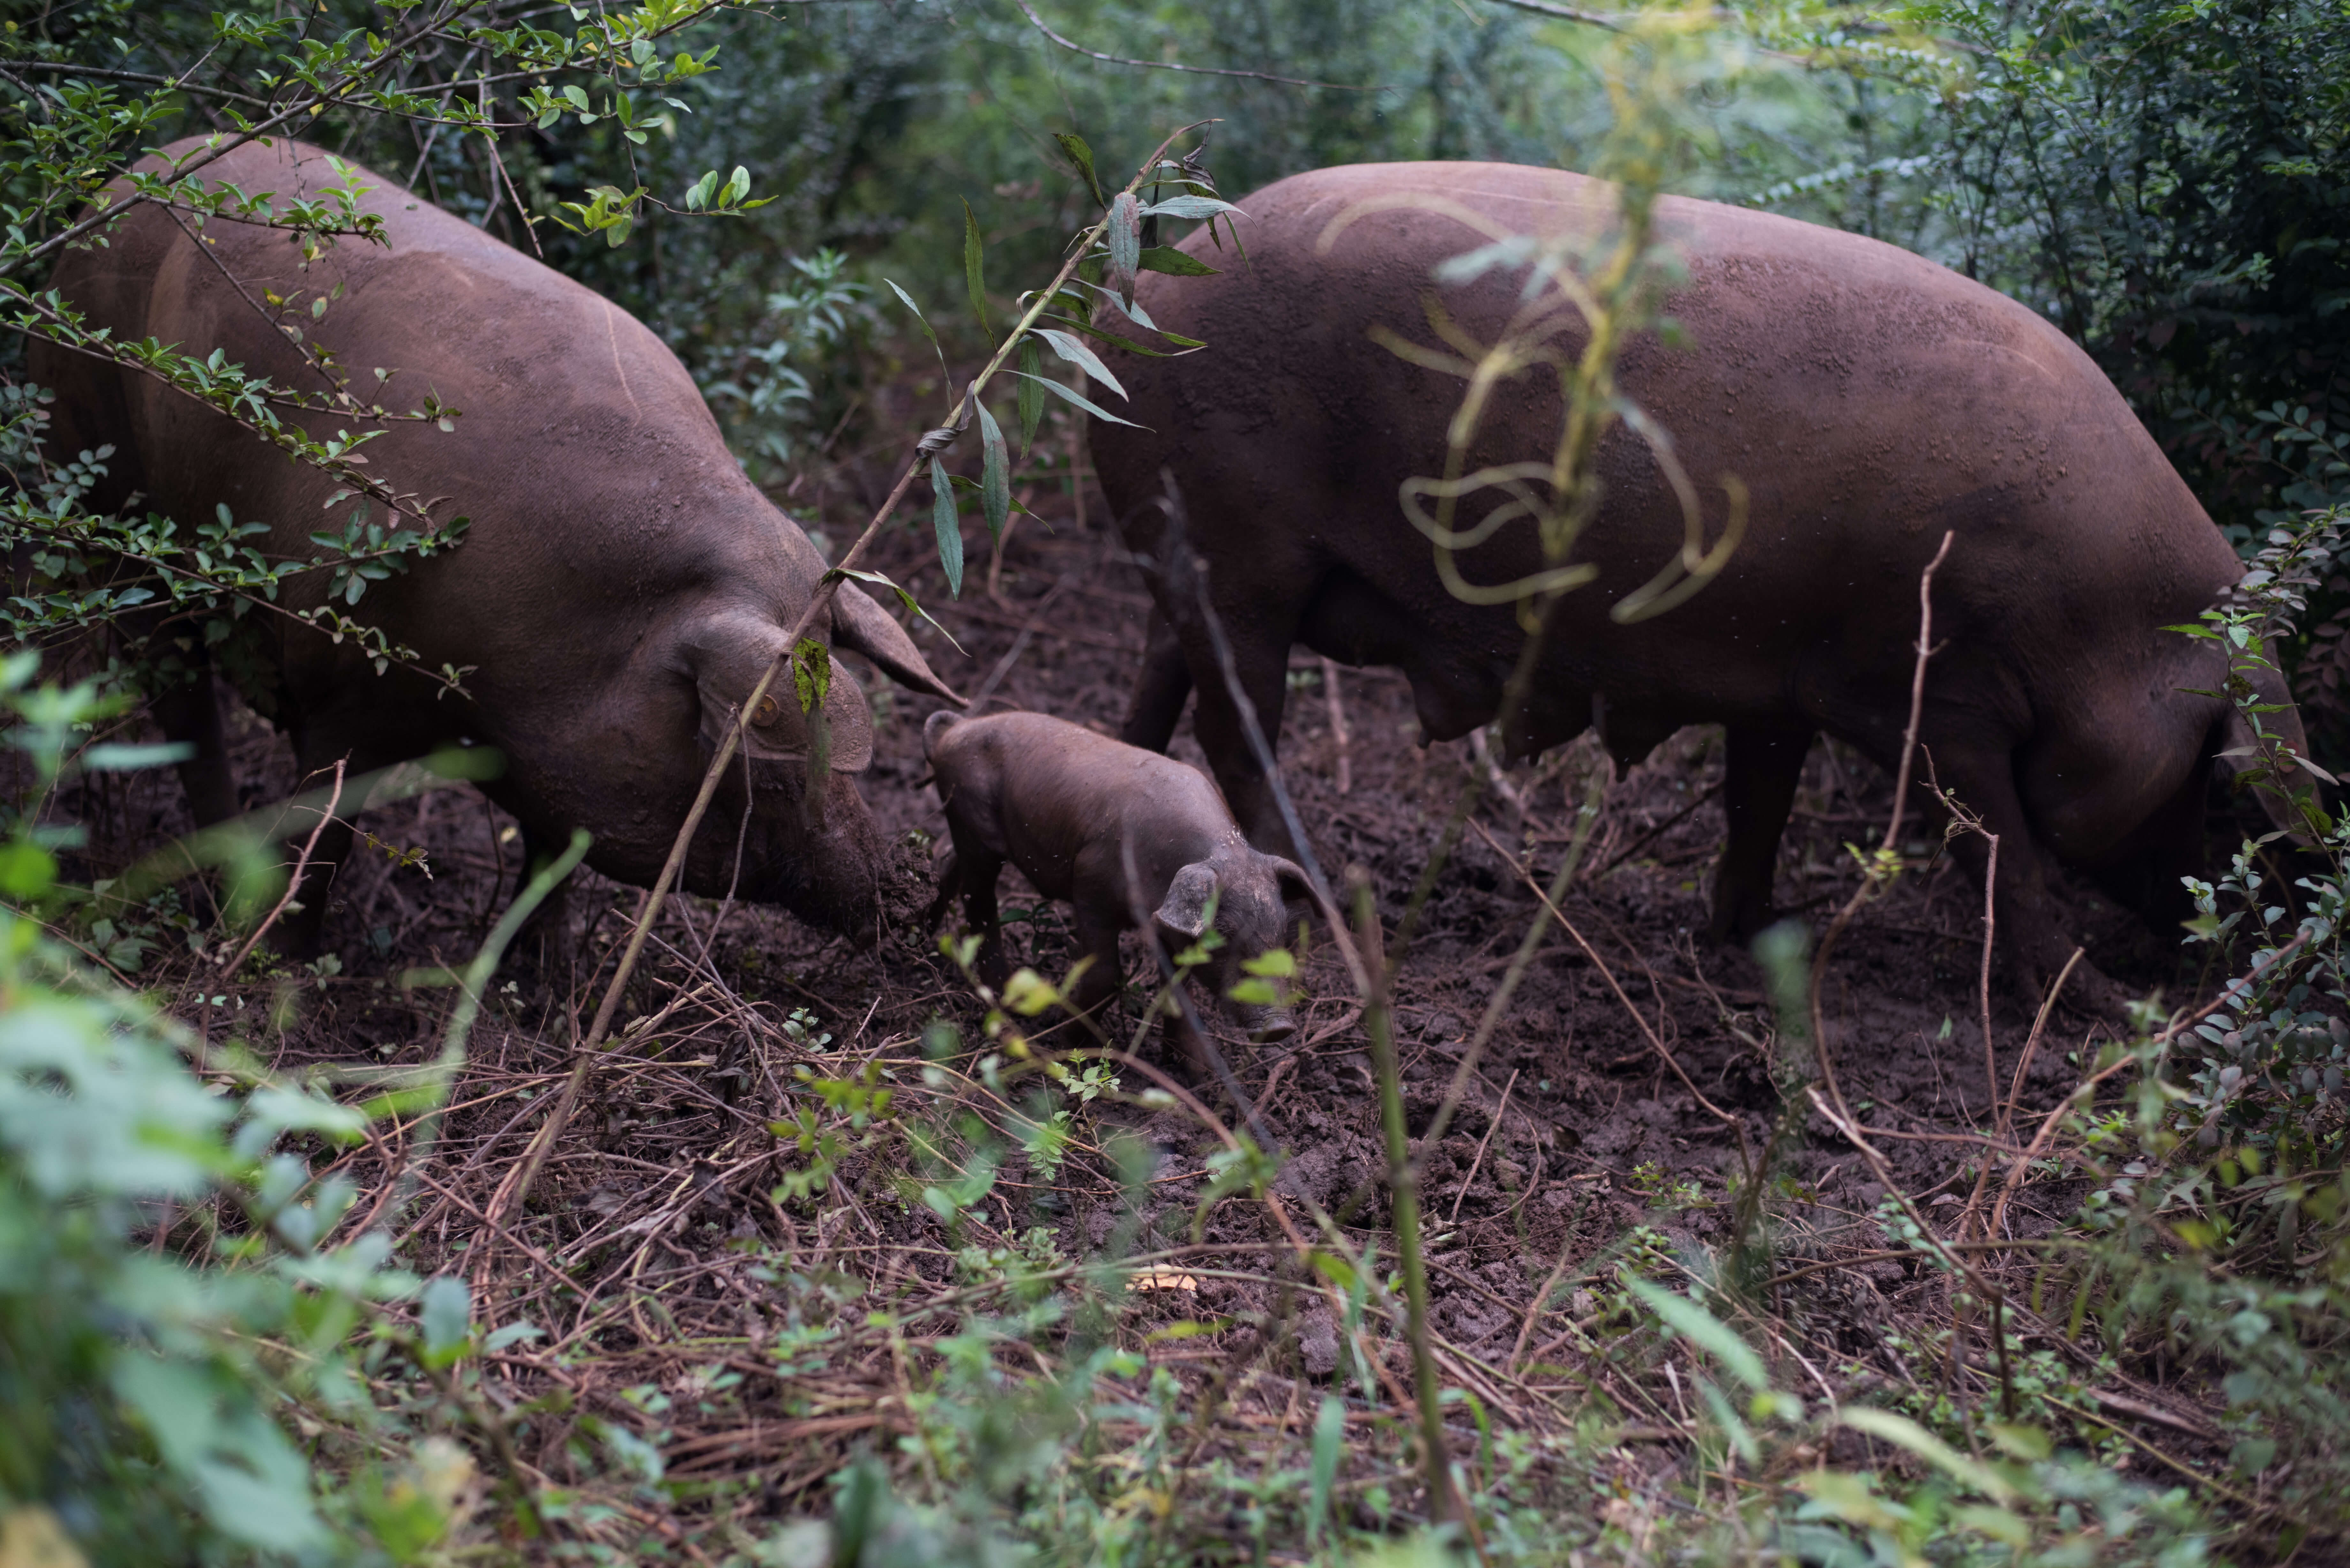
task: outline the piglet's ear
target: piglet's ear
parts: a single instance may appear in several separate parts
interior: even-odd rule
[[[1179,870],[1154,918],[1159,925],[1188,938],[1199,938],[1206,929],[1208,906],[1217,889],[1214,872],[1205,861],[1188,864]]]

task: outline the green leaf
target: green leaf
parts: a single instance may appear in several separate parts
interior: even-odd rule
[[[1967,1506],[1953,1510],[1950,1517],[1953,1524],[1991,1537],[2007,1545],[2020,1556],[2028,1550],[2032,1542],[2032,1529],[2027,1521],[2007,1510],[1977,1506]]]
[[[1838,1423],[1905,1449],[1941,1469],[1961,1483],[2003,1504],[2016,1500],[2017,1489],[2008,1479],[1988,1466],[1958,1452],[1913,1420],[1891,1412],[1866,1407],[1843,1409],[1837,1415]]]
[[[443,1274],[427,1282],[419,1299],[420,1324],[427,1359],[436,1365],[446,1365],[456,1358],[470,1336],[470,1290],[463,1278]]]
[[[1160,335],[1184,347],[1181,351],[1173,353],[1146,347],[1129,338],[1103,329],[1073,317],[1053,313],[1041,318],[1059,322],[1127,352],[1153,358],[1179,358],[1206,346],[1202,342],[1180,337],[1161,330]]]
[[[1222,269],[1215,268],[1174,247],[1154,246],[1142,250],[1139,258],[1139,268],[1175,275],[1191,276],[1221,275]]]
[[[1083,138],[1074,133],[1056,133],[1055,139],[1085,180],[1097,204],[1107,205],[1096,171],[1093,152]]]
[[[1025,1017],[1033,1017],[1061,1001],[1059,992],[1034,970],[1024,966],[1005,981],[1001,999],[1003,1006]]]
[[[1010,513],[1009,470],[1008,452],[1004,437],[996,421],[983,403],[975,406],[980,424],[983,462],[981,490],[983,513],[992,541],[999,543]]]
[[[20,903],[46,895],[55,884],[57,867],[55,860],[47,851],[35,844],[20,839],[0,846],[0,895]]]
[[[1040,353],[1034,337],[1024,337],[1019,346],[1019,375],[1025,378],[1017,387],[1017,406],[1024,452],[1033,449],[1036,431],[1044,410],[1044,395],[1040,385],[1042,363]]]
[[[1024,372],[1014,372],[1026,381],[1050,389],[1064,400],[1098,418],[1113,423],[1141,429],[1148,428],[1109,413],[1067,386],[1055,380]]]
[[[1357,1282],[1358,1275],[1355,1268],[1344,1258],[1335,1253],[1318,1250],[1310,1254],[1310,1262],[1313,1267],[1342,1290],[1352,1291]]]
[[[1310,1547],[1316,1543],[1326,1522],[1329,1501],[1344,1441],[1346,1410],[1343,1400],[1333,1394],[1323,1398],[1315,1425],[1312,1448],[1311,1483],[1307,1518],[1307,1542]]]
[[[1752,1390],[1760,1391],[1769,1387],[1768,1373],[1760,1357],[1742,1339],[1694,1301],[1661,1288],[1631,1273],[1622,1275],[1625,1285],[1669,1327],[1711,1356]]]
[[[1084,369],[1089,376],[1101,382],[1124,400],[1128,396],[1122,385],[1098,357],[1080,339],[1069,333],[1041,327],[1035,330],[1055,350],[1059,357]]]
[[[85,771],[133,771],[176,763],[186,760],[194,754],[194,748],[186,742],[164,742],[161,743],[103,743],[91,746],[80,755],[79,763]]]
[[[984,334],[993,338],[993,332],[985,299],[983,272],[983,243],[975,217],[966,201],[963,204],[965,213],[964,266],[967,286],[974,314]]]
[[[931,479],[934,493],[934,524],[941,559],[951,597],[959,598],[963,574],[963,551],[959,515],[953,495],[953,490],[941,462],[934,457],[931,463]]]
[[[935,332],[919,306],[906,291],[892,280],[885,277],[884,281],[913,315],[919,326],[937,354],[942,373],[946,371],[942,348]]]

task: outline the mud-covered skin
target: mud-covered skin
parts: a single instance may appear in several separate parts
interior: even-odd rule
[[[825,565],[804,534],[743,475],[684,367],[648,329],[606,300],[378,175],[358,169],[363,208],[385,219],[388,246],[344,238],[307,268],[286,231],[215,220],[204,248],[157,207],[135,208],[99,249],[68,254],[51,286],[117,337],[222,347],[228,359],[300,392],[328,389],[255,302],[274,292],[296,302],[286,317],[334,351],[357,394],[404,412],[432,393],[461,411],[454,433],[400,421],[365,449],[371,475],[473,522],[461,547],[370,588],[351,615],[417,650],[425,668],[471,667],[458,697],[398,668],[380,678],[359,650],[275,617],[258,619],[278,684],[278,713],[306,772],[348,757],[353,774],[463,740],[497,748],[505,771],[484,789],[542,845],[583,826],[596,835],[588,863],[617,879],[650,883],[669,851],[721,733],[816,587]],[[688,889],[722,894],[733,883],[746,774],[755,799],[741,849],[739,892],[869,939],[887,852],[850,776],[870,761],[871,720],[853,678],[836,665],[831,690],[832,771],[820,814],[804,811],[806,729],[785,681],[711,808],[684,869]],[[341,527],[358,503],[324,507],[334,483],[154,379],[36,345],[31,376],[57,390],[56,445],[67,452],[114,444],[104,505],[131,493],[190,528],[220,507],[268,526],[271,555],[312,555],[311,530]],[[825,635],[918,689],[950,696],[895,622],[852,586],[841,587]],[[200,822],[234,809],[208,680],[160,705],[166,730],[201,749],[183,774]],[[286,200],[341,182],[315,147],[242,147],[203,171],[205,178]],[[327,574],[312,573],[289,587],[288,608],[319,605]],[[317,434],[369,428],[364,419],[294,413]],[[314,322],[307,305],[340,284],[345,292]],[[344,831],[321,851],[328,867],[348,851]],[[311,931],[326,900],[306,895]]]
[[[2163,627],[2191,620],[2241,576],[2241,566],[2115,389],[2074,345],[2023,307],[1942,267],[1880,243],[1759,213],[1667,197],[1657,205],[1658,234],[1682,254],[1689,281],[1667,305],[1688,340],[1674,349],[1644,334],[1624,351],[1621,386],[1671,437],[1719,537],[1733,474],[1752,495],[1746,539],[1721,576],[1678,611],[1627,626],[1607,614],[1681,547],[1682,516],[1646,446],[1619,428],[1599,455],[1606,502],[1580,552],[1600,575],[1563,604],[1513,753],[1540,751],[1597,723],[1612,751],[1628,761],[1689,722],[1726,725],[1728,841],[1714,884],[1715,931],[1744,937],[1770,919],[1772,870],[1804,751],[1823,730],[1895,767],[1908,709],[1920,573],[1948,530],[1957,536],[1934,584],[1935,643],[1919,738],[1939,780],[1999,835],[1999,931],[2024,985],[2057,969],[2073,947],[2045,888],[2052,860],[2085,867],[2158,915],[2198,861],[2205,780],[2230,721],[2223,703],[2185,691],[2225,682],[2219,654]],[[1373,343],[1374,326],[1424,342],[1434,267],[1484,238],[1430,206],[1359,214],[1323,254],[1316,244],[1357,203],[1409,193],[1464,206],[1513,231],[1594,233],[1608,216],[1607,187],[1575,175],[1505,164],[1357,165],[1295,176],[1242,200],[1245,264],[1196,234],[1181,247],[1225,271],[1216,278],[1146,276],[1139,297],[1158,325],[1211,345],[1180,359],[1118,359],[1140,430],[1094,422],[1096,466],[1132,550],[1155,558],[1161,546],[1160,471],[1177,480],[1241,680],[1261,718],[1277,733],[1290,646],[1407,673],[1425,734],[1451,739],[1491,720],[1523,640],[1511,611],[1455,601],[1397,500],[1404,480],[1443,472],[1445,428],[1462,385]],[[1236,815],[1261,846],[1288,847],[1195,605],[1175,601],[1163,577],[1152,583],[1161,614],[1125,738],[1161,749],[1195,684],[1198,734]],[[1556,379],[1541,371],[1500,391],[1466,469],[1548,456],[1559,431]],[[1496,273],[1440,293],[1452,319],[1488,341],[1516,300],[1523,275]],[[1519,523],[1461,563],[1471,581],[1503,583],[1539,565],[1530,528]],[[2299,747],[2296,715],[2275,718]],[[1959,843],[1981,870],[1981,840]]]
[[[1042,714],[1011,711],[970,720],[942,711],[927,721],[923,739],[953,842],[932,919],[960,892],[971,929],[983,939],[976,967],[984,981],[1000,988],[1007,976],[995,897],[1003,865],[1015,864],[1040,893],[1071,905],[1076,949],[1092,960],[1071,997],[1076,1011],[1091,1013],[1117,993],[1121,982],[1118,937],[1150,918],[1174,947],[1186,946],[1202,932],[1211,895],[1214,929],[1225,939],[1201,972],[1235,1022],[1260,1042],[1284,1038],[1295,1030],[1286,1008],[1233,1002],[1226,996],[1242,963],[1288,940],[1285,898],[1307,897],[1305,876],[1295,864],[1251,847],[1209,779],[1190,765]]]

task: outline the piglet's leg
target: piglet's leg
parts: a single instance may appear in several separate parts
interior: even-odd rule
[[[1076,909],[1073,923],[1076,948],[1081,956],[1092,960],[1069,992],[1069,1001],[1075,1012],[1091,1018],[1095,1027],[1107,1033],[1115,1024],[1110,1005],[1122,989],[1123,979],[1119,950],[1120,924],[1115,919],[1103,917],[1080,904]]]
[[[1000,992],[1010,973],[1003,953],[997,894],[998,882],[1004,858],[981,846],[958,842],[955,851],[956,866],[954,873],[960,883],[968,929],[983,940],[974,966],[981,981]]]

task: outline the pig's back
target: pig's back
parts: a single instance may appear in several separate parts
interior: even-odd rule
[[[2074,344],[2027,309],[1924,258],[1863,237],[1715,203],[1661,199],[1657,233],[1685,256],[1689,281],[1665,306],[1688,335],[1685,348],[1636,337],[1619,366],[1623,389],[1670,437],[1718,538],[1731,480],[1751,495],[1746,541],[1687,610],[1626,627],[1607,614],[1681,548],[1680,506],[1639,438],[1619,428],[1601,450],[1606,504],[1576,553],[1599,576],[1564,604],[1555,665],[1617,702],[1702,717],[1768,719],[1805,687],[1851,727],[1900,705],[1918,573],[1947,530],[1960,538],[1935,590],[1957,657],[1991,664],[2033,703],[2064,701],[2063,670],[2194,616],[2241,568],[2117,391]],[[1463,384],[1373,342],[1373,327],[1435,346],[1424,312],[1437,266],[1504,232],[1595,235],[1611,217],[1609,187],[1574,174],[1497,163],[1357,165],[1295,176],[1243,199],[1246,265],[1194,234],[1182,248],[1225,271],[1213,278],[1148,277],[1142,299],[1160,326],[1209,341],[1210,351],[1170,361],[1122,360],[1142,432],[1095,423],[1094,449],[1115,509],[1137,506],[1167,467],[1183,483],[1198,545],[1220,571],[1311,591],[1336,571],[1363,581],[1390,607],[1396,628],[1505,671],[1517,639],[1501,611],[1453,600],[1396,499],[1405,481],[1444,472],[1444,431]],[[1559,432],[1556,381],[1544,370],[1501,388],[1467,468],[1547,458]],[[1518,304],[1523,272],[1498,269],[1440,297],[1471,337],[1490,342]],[[1519,523],[1461,562],[1471,582],[1503,582],[1540,566],[1529,526]],[[1555,339],[1570,356],[1584,339],[1578,328]],[[1887,691],[1856,689],[1884,670]]]

